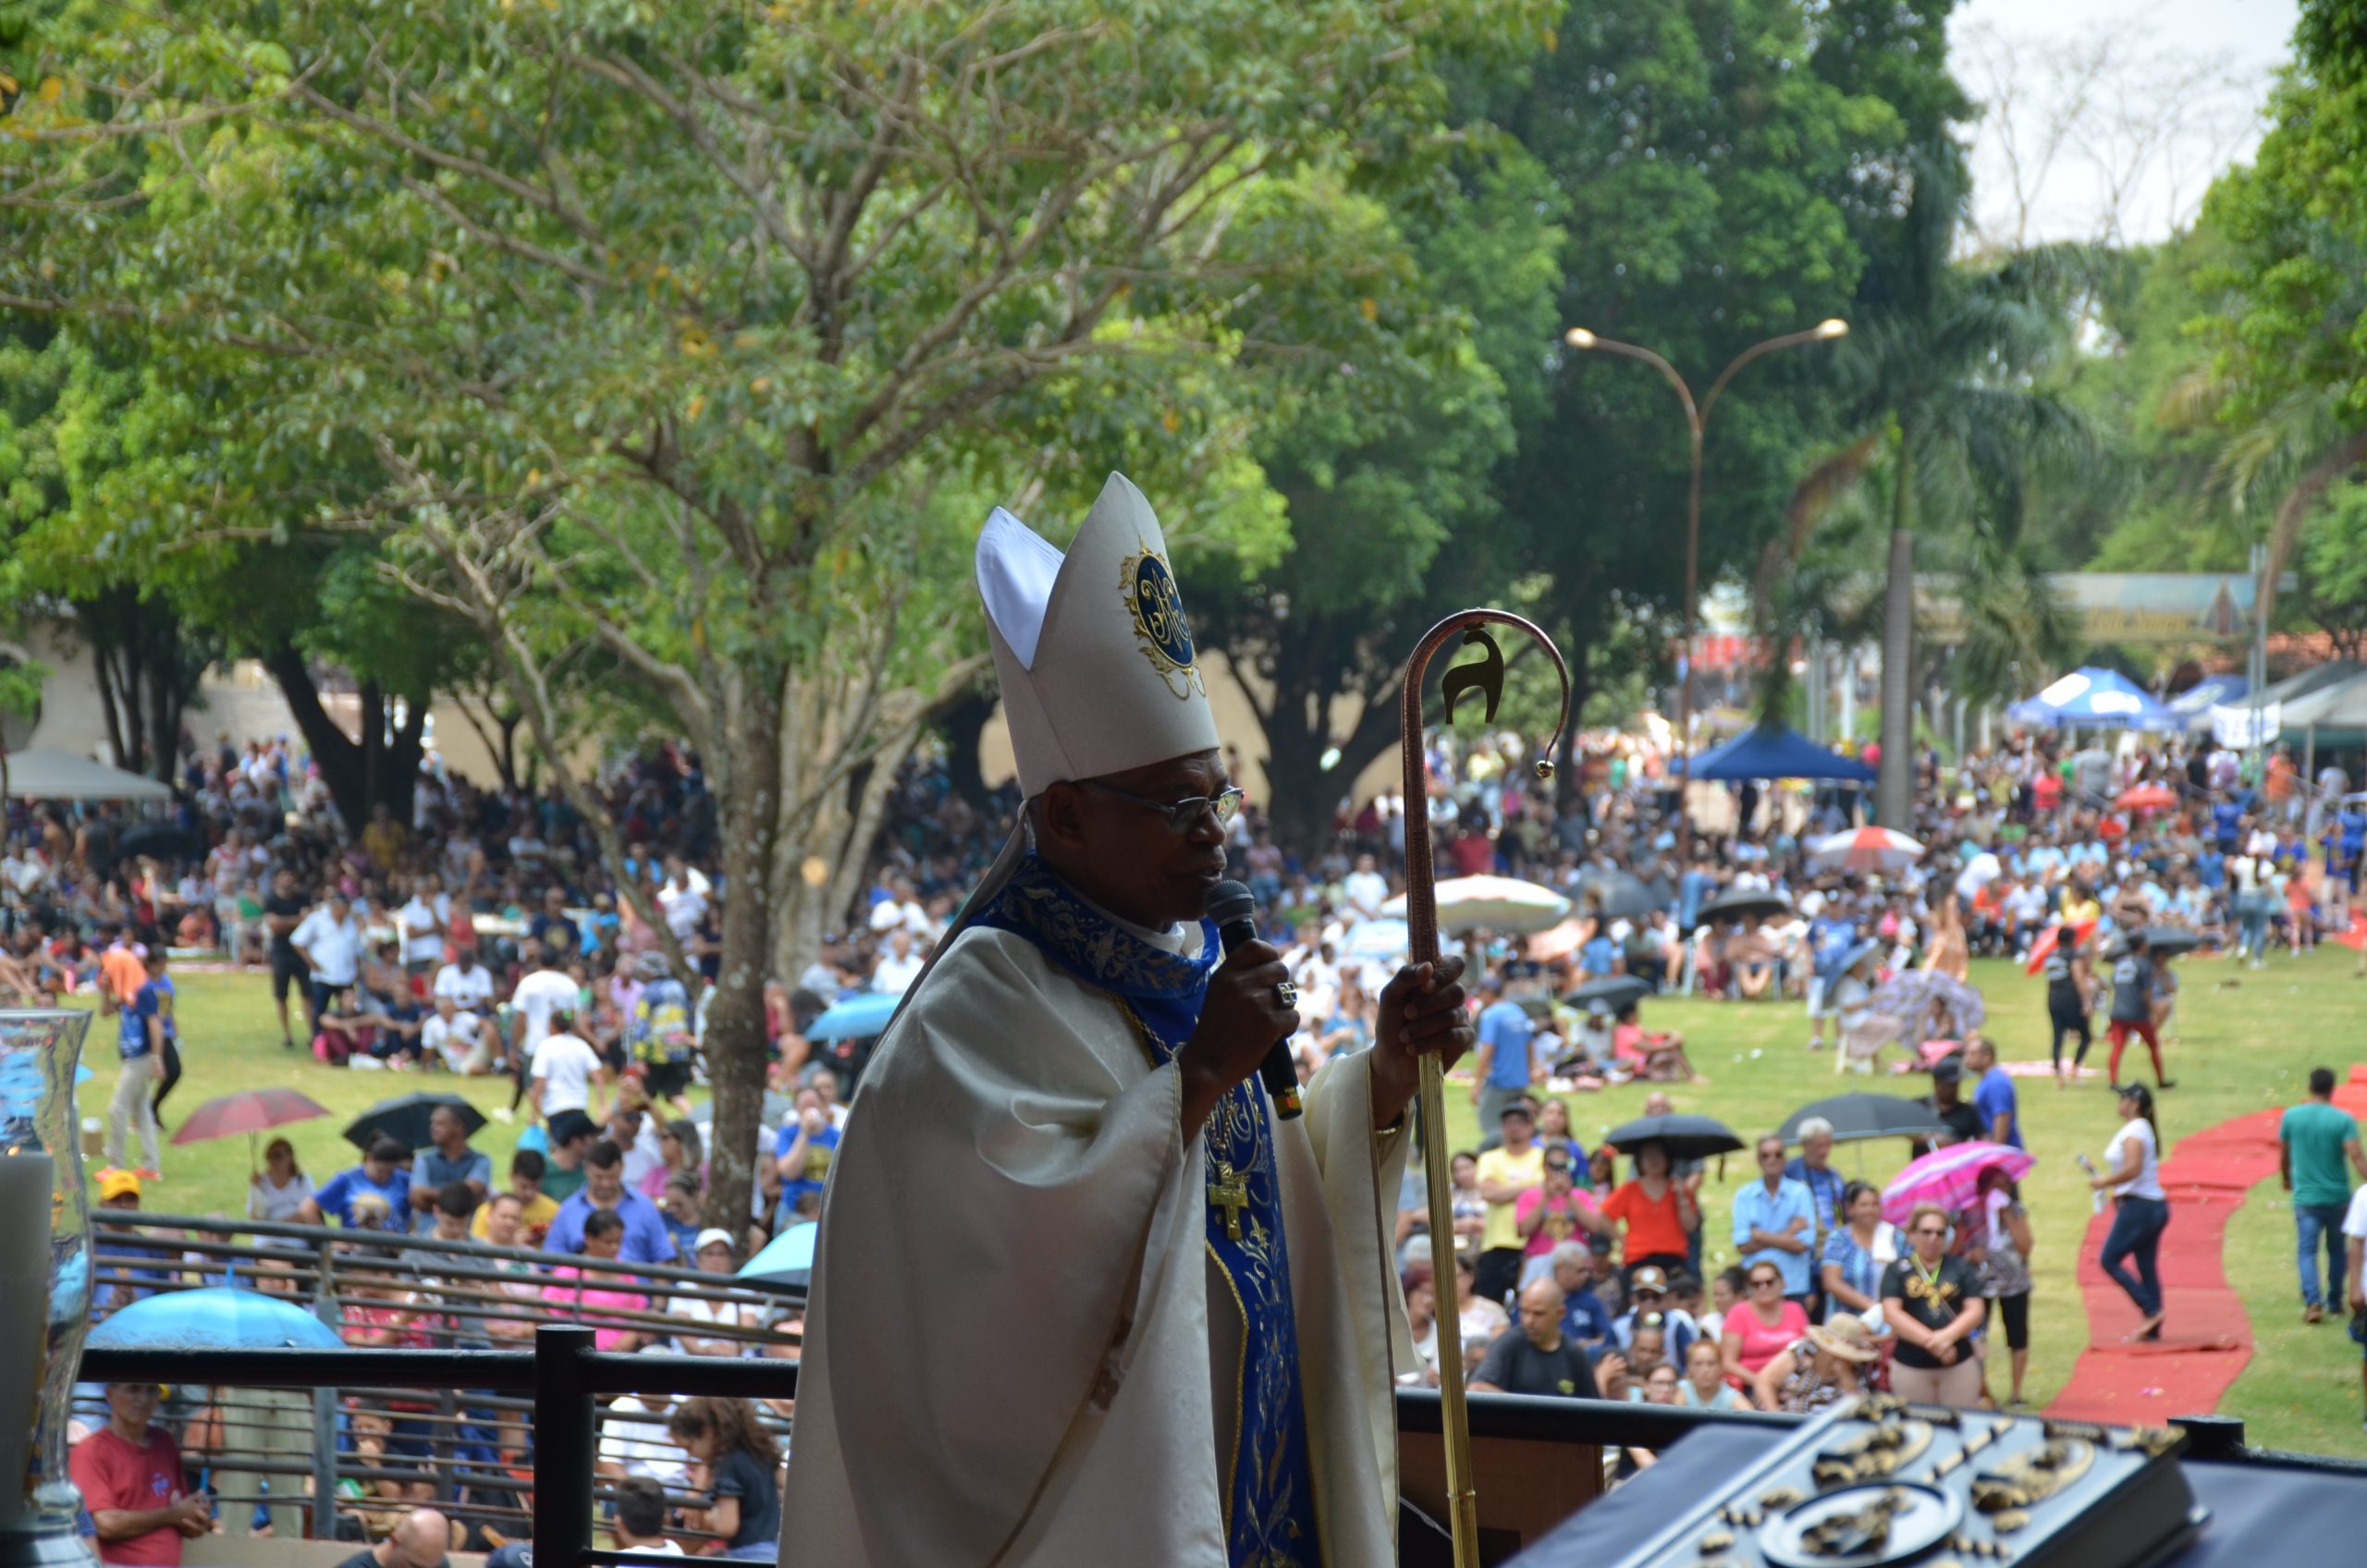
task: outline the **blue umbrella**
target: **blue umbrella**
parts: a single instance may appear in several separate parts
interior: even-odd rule
[[[803,1225],[792,1225],[764,1245],[766,1249],[741,1266],[741,1279],[769,1279],[781,1284],[806,1284],[815,1270],[815,1232],[822,1229],[809,1219]]]
[[[292,1302],[248,1290],[219,1286],[153,1294],[115,1312],[92,1329],[87,1341],[92,1346],[108,1348],[345,1348],[337,1331]]]
[[[809,1281],[818,1225],[812,1221],[797,1224],[772,1241],[738,1270],[739,1278],[770,1280],[802,1286]]]
[[[901,1000],[900,997],[866,992],[829,1007],[804,1033],[810,1040],[862,1039],[878,1036],[885,1029]]]

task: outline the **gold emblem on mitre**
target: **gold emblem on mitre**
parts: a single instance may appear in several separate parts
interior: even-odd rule
[[[1189,700],[1196,691],[1205,697],[1207,689],[1196,665],[1196,651],[1179,589],[1166,558],[1138,539],[1141,552],[1122,559],[1119,589],[1126,603],[1135,631],[1137,643],[1171,693],[1180,700]]]

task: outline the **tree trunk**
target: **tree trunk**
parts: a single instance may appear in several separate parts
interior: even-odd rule
[[[1351,791],[1357,776],[1398,740],[1397,686],[1392,680],[1366,688],[1356,722],[1347,736],[1335,736],[1331,717],[1334,697],[1357,693],[1342,691],[1339,668],[1323,651],[1336,646],[1336,630],[1311,617],[1284,623],[1272,630],[1272,655],[1259,662],[1257,672],[1269,688],[1264,704],[1235,670],[1234,679],[1260,722],[1266,743],[1267,814],[1276,844],[1309,862],[1330,846],[1338,803]],[[1330,769],[1323,767],[1323,756],[1336,746],[1340,754]]]
[[[1881,683],[1881,746],[1875,816],[1879,824],[1905,832],[1912,827],[1913,733],[1913,537],[1911,444],[1902,438],[1896,475],[1885,592]]]
[[[931,725],[940,732],[946,744],[948,778],[951,790],[982,813],[987,808],[989,791],[983,778],[980,757],[982,732],[994,712],[994,695],[981,686],[971,687],[938,707],[931,717]]]
[[[728,749],[707,758],[721,813],[721,945],[717,980],[702,1049],[713,1095],[713,1134],[709,1142],[710,1181],[703,1221],[739,1235],[752,1211],[755,1155],[770,1054],[766,1030],[764,989],[768,972],[775,908],[774,864],[782,784],[781,762],[785,710],[779,689],[748,671],[736,678],[736,699],[725,708]]]
[[[402,724],[388,737],[387,697],[374,683],[364,683],[360,695],[360,740],[348,736],[329,715],[303,655],[290,643],[266,651],[261,661],[279,687],[343,822],[355,833],[369,820],[371,805],[383,801],[399,821],[409,824],[419,764],[423,751],[424,702],[412,702]]]
[[[290,643],[265,651],[262,662],[279,688],[340,817],[355,830],[367,819],[367,783],[361,766],[360,749],[328,714],[303,655]]]
[[[1555,760],[1557,769],[1552,791],[1557,817],[1585,809],[1579,735],[1584,708],[1591,694],[1590,640],[1579,636],[1563,652],[1570,680],[1569,704]]]
[[[113,667],[114,654],[111,647],[94,637],[91,645],[108,745],[117,766],[130,766],[129,752],[124,738],[124,723],[117,691],[117,680]]]

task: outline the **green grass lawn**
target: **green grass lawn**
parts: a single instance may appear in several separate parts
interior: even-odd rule
[[[2224,960],[2186,962],[2181,1045],[2171,1067],[2181,1086],[2162,1100],[2168,1141],[2244,1112],[2297,1101],[2312,1065],[2349,1071],[2367,984],[2351,979],[2352,954],[2337,947],[2300,962],[2280,959],[2231,991],[2215,986],[2237,973]],[[2230,1225],[2226,1272],[2251,1309],[2260,1352],[2225,1407],[2247,1420],[2254,1442],[2347,1454],[2367,1451],[2360,1427],[2359,1353],[2336,1324],[2300,1324],[2289,1212],[2271,1179]],[[172,1123],[208,1096],[272,1084],[301,1089],[334,1113],[287,1131],[316,1182],[350,1164],[354,1153],[339,1135],[345,1121],[375,1100],[423,1085],[459,1090],[485,1110],[509,1104],[508,1081],[330,1070],[282,1047],[264,975],[179,974],[186,1077],[166,1109]],[[2072,1268],[2091,1204],[2071,1154],[2083,1148],[2096,1158],[2117,1124],[2114,1104],[2100,1080],[2060,1092],[2044,1080],[2019,1080],[2028,1142],[2041,1161],[2023,1190],[2038,1239],[2029,1398],[2042,1404],[2064,1383],[2088,1336]],[[1905,1083],[1834,1075],[1830,1054],[1804,1051],[1807,1025],[1798,1003],[1744,1005],[1673,1001],[1648,1005],[1648,1023],[1685,1032],[1693,1060],[1712,1083],[1672,1092],[1678,1109],[1719,1116],[1748,1140],[1804,1102],[1855,1087],[1905,1088]],[[165,1149],[165,1181],[148,1198],[150,1209],[193,1214],[241,1214],[248,1165],[245,1138]],[[2007,963],[1981,962],[1973,971],[1991,1005],[1990,1031],[2008,1059],[2045,1056],[2042,984]],[[1644,1087],[1569,1096],[1576,1132],[1589,1146],[1608,1125],[1639,1113]],[[1735,1261],[1725,1238],[1729,1192],[1754,1176],[1746,1153],[1706,1187],[1713,1269]],[[82,1092],[84,1115],[103,1114],[116,1066],[111,1024],[96,1024],[86,1059],[100,1076]],[[1904,1143],[1843,1145],[1835,1163],[1880,1182],[1905,1162]],[[517,1129],[496,1121],[476,1140],[503,1168]],[[1472,1142],[1472,1113],[1464,1093],[1450,1091],[1459,1147]]]

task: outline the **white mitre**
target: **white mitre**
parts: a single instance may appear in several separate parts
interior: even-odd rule
[[[1161,531],[1148,501],[1130,481],[1113,472],[1065,555],[1000,507],[991,512],[977,545],[975,565],[1024,797],[1033,798],[1055,782],[1104,777],[1220,746],[1220,740]]]

